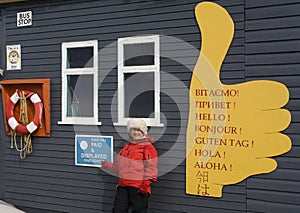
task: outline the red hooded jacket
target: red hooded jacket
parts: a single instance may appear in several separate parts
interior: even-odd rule
[[[130,186],[138,188],[142,185],[143,181],[149,181],[153,182],[157,181],[158,170],[157,167],[158,158],[156,150],[152,143],[154,143],[154,138],[147,136],[146,138],[138,140],[132,141],[124,146],[120,151],[118,155],[118,162],[114,163],[106,163],[106,167],[113,172],[118,174],[119,177],[118,186]],[[150,184],[147,187],[147,192],[151,195],[151,189]]]

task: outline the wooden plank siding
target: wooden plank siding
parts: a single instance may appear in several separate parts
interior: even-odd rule
[[[0,8],[0,69],[4,70],[5,61],[5,57],[3,57],[5,54],[5,30],[4,26],[5,18],[5,11],[1,6]],[[0,199],[3,199],[5,192],[4,188],[4,183],[5,165],[6,165],[5,160],[5,150],[2,146],[0,149]],[[0,134],[0,139],[1,141],[5,141],[5,127],[1,125]],[[0,120],[2,121],[4,120],[3,115],[3,113],[0,113]],[[3,104],[0,104],[0,111],[3,112]],[[2,94],[0,94],[1,99],[2,101]]]
[[[156,213],[172,212],[177,213],[204,212],[219,213],[244,212],[274,212],[286,209],[296,212],[299,208],[297,202],[299,191],[299,135],[296,130],[299,129],[300,111],[299,68],[299,13],[300,1],[284,0],[221,0],[215,1],[226,8],[232,16],[235,24],[235,36],[222,67],[221,76],[222,82],[230,84],[259,79],[270,79],[285,83],[289,88],[291,96],[288,106],[293,116],[292,124],[286,131],[294,142],[292,151],[278,158],[279,168],[271,174],[256,176],[237,184],[224,187],[223,197],[219,199],[185,195],[185,133],[188,114],[188,90],[193,67],[198,56],[201,40],[201,36],[194,15],[194,8],[200,0],[80,0],[54,1],[31,1],[2,5],[1,14],[2,30],[6,33],[0,34],[2,40],[1,49],[7,45],[22,44],[22,71],[5,71],[3,79],[51,78],[51,138],[33,138],[33,154],[21,162],[15,151],[10,150],[10,137],[6,135],[2,127],[0,133],[5,145],[0,148],[0,174],[1,198],[25,210],[29,213],[52,212],[88,213],[109,212],[112,207],[117,179],[97,168],[74,166],[74,138],[77,133],[110,135],[114,136],[115,152],[120,149],[127,135],[126,128],[112,126],[117,120],[117,38],[151,34],[160,34],[161,64],[161,108],[164,128],[152,127],[149,132],[157,139],[155,145],[159,154],[159,181],[153,184],[153,194],[150,199],[151,212]],[[100,127],[85,126],[57,125],[61,118],[61,42],[98,40],[99,54],[99,121],[103,123]],[[16,28],[16,13],[29,10],[33,11],[33,26]]]
[[[300,173],[299,148],[300,144],[299,129],[299,116],[300,109],[299,105],[300,91],[300,26],[300,0],[284,0],[266,1],[252,0],[246,1],[245,12],[246,17],[245,24],[245,50],[246,80],[265,79],[275,80],[283,83],[288,87],[290,94],[290,100],[286,107],[292,113],[292,121],[289,127],[285,132],[290,136],[293,144],[291,151],[281,156],[276,158],[278,165],[278,169],[272,173],[267,175],[261,175],[252,177],[247,180],[247,209],[252,212],[300,212],[300,208],[299,204],[300,198],[300,190],[299,179]]]

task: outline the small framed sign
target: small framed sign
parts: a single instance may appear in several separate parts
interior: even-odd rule
[[[21,70],[21,45],[8,45],[6,46],[7,58],[7,70]]]
[[[75,138],[75,165],[82,166],[97,167],[101,167],[101,162],[104,160],[109,162],[113,162],[113,138],[112,136],[108,136],[86,135],[76,135]]]

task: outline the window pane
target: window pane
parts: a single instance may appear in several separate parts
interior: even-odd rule
[[[93,90],[93,75],[68,75],[67,78],[68,85],[67,88],[67,116],[70,117],[93,117],[93,95],[94,97]]]
[[[82,47],[80,48],[68,48],[67,51],[67,68],[82,68],[93,67],[93,47]]]
[[[144,43],[128,44],[124,44],[124,66],[133,66],[150,65],[154,65],[154,42],[150,42],[152,43]]]
[[[154,72],[146,72],[144,73],[124,73],[124,89],[125,117],[153,118],[154,118]]]

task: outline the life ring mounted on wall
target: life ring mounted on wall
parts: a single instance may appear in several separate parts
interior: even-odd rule
[[[10,97],[7,105],[7,109],[6,114],[8,123],[11,129],[17,133],[24,135],[30,134],[35,131],[36,131],[41,122],[43,110],[43,104],[39,96],[35,93],[29,90],[16,90],[16,92]],[[34,105],[35,113],[32,121],[25,125],[20,124],[16,119],[14,115],[14,110],[15,106],[18,102],[20,99],[20,95],[22,91],[24,92],[26,99],[30,99],[30,100]]]

